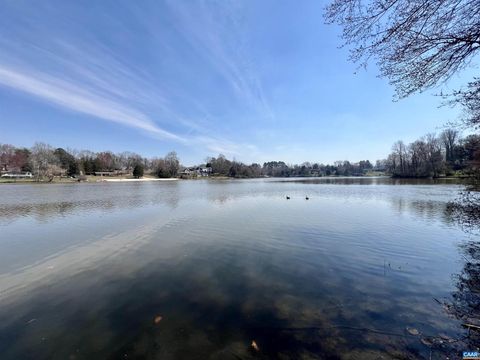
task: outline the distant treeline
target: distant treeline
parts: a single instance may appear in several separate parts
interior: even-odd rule
[[[262,165],[255,163],[248,165],[235,161],[227,160],[224,155],[219,155],[217,158],[213,157],[208,159],[206,165],[212,169],[212,174],[238,178],[247,178],[267,176],[272,177],[309,177],[330,176],[334,175],[341,176],[361,176],[374,169],[374,167],[369,160],[361,161],[358,163],[351,163],[348,161],[338,161],[331,165],[327,165],[315,163],[305,162],[299,165],[289,165],[282,161],[274,161],[266,162]]]
[[[384,162],[384,166],[387,172],[393,176],[398,177],[437,177],[443,175],[449,176],[450,175],[461,174],[471,176],[477,176],[480,169],[480,135],[470,135],[461,139],[459,132],[453,129],[446,129],[438,137],[434,134],[428,134],[417,140],[407,145],[400,141],[396,142],[392,148],[392,152]]]
[[[293,165],[280,161],[272,161],[261,164],[254,163],[249,165],[233,160],[229,160],[223,155],[206,159],[205,163],[192,168],[193,171],[184,171],[177,154],[172,151],[163,157],[147,158],[132,152],[113,153],[109,151],[99,152],[67,150],[53,147],[44,143],[37,143],[31,148],[18,148],[12,145],[0,144],[0,171],[4,173],[32,172],[37,180],[50,179],[56,176],[77,176],[110,174],[117,175],[133,175],[140,178],[145,173],[160,177],[174,177],[197,173],[237,178],[272,177],[310,177],[333,176],[359,176],[382,173],[397,177],[432,177],[458,175],[477,176],[480,171],[480,135],[470,135],[462,139],[457,130],[446,129],[439,136],[428,134],[410,144],[406,145],[400,140],[392,146],[392,152],[385,160],[377,160],[374,165],[368,160],[352,163],[348,161],[336,161],[333,165],[305,162],[299,165]]]
[[[0,144],[0,172],[5,173],[19,173],[32,172],[37,180],[50,179],[56,176],[77,176],[109,174],[143,176],[144,171],[159,177],[176,177],[180,169],[180,162],[175,152],[168,153],[165,157],[147,158],[133,152],[124,152],[116,154],[110,151],[101,152],[66,150],[62,148],[56,148],[44,143],[37,143],[30,148],[20,148],[7,144]]]
[[[392,147],[392,153],[385,159],[376,161],[374,166],[368,159],[354,163],[347,161],[337,161],[332,165],[306,162],[300,165],[289,165],[282,161],[276,161],[266,162],[262,165],[256,164],[247,165],[236,161],[230,161],[221,155],[216,158],[207,159],[207,166],[211,166],[213,174],[234,177],[257,177],[264,176],[279,177],[360,176],[368,174],[382,173],[396,177],[433,177],[458,175],[479,177],[480,168],[480,135],[472,135],[462,138],[456,129],[446,129],[440,135],[428,134],[410,144],[406,145],[401,141],[397,141]]]
[[[160,177],[177,177],[184,173],[176,152],[169,152],[165,157],[145,158],[138,154],[130,152],[114,153],[110,151],[94,152],[86,150],[80,151],[56,148],[44,143],[37,143],[30,148],[20,148],[7,144],[0,144],[0,172],[5,173],[20,173],[31,172],[37,180],[50,179],[56,176],[67,176],[104,175],[108,173],[114,175],[128,175],[143,176],[144,173]],[[282,161],[275,161],[267,162],[262,165],[254,163],[249,165],[233,160],[229,160],[221,154],[216,157],[208,158],[205,163],[194,168],[199,169],[208,169],[206,173],[215,176],[222,176],[238,178],[248,178],[268,176],[272,177],[339,176],[361,176],[376,168],[367,160],[352,164],[348,161],[337,161],[332,165],[328,165],[306,162],[299,165],[289,165]]]

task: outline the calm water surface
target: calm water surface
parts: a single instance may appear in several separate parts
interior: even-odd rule
[[[456,289],[454,277],[461,272],[464,261],[460,248],[464,243],[475,240],[475,235],[466,233],[449,218],[445,205],[458,196],[461,186],[453,183],[409,182],[378,178],[336,179],[310,181],[250,180],[222,181],[190,181],[48,185],[0,185],[0,359],[310,359],[443,358],[420,341],[421,337],[442,334],[457,338],[463,332],[460,321],[448,315],[436,300],[448,299]],[[406,330],[408,326],[419,330],[422,336],[412,336]],[[253,340],[258,346],[259,352],[249,346]]]

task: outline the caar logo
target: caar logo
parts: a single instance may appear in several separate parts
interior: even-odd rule
[[[463,360],[480,360],[480,356],[479,352],[475,351],[464,351],[463,354]]]

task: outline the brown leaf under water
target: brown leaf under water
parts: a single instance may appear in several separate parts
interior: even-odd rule
[[[432,340],[431,340],[427,338],[423,338],[420,340],[422,344],[429,347],[433,346],[433,344]]]
[[[414,336],[418,336],[420,334],[418,330],[414,328],[407,327],[406,329],[409,334]]]

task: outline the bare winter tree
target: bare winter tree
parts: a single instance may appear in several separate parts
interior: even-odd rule
[[[453,93],[453,99],[448,102],[453,105],[457,104],[461,104],[463,108],[464,114],[464,118],[467,123],[473,126],[476,130],[480,129],[480,79],[477,78],[473,81],[469,82],[466,88],[458,90]]]
[[[415,92],[420,92],[446,81],[454,74],[467,67],[480,50],[480,0],[424,0],[420,1],[400,0],[334,0],[326,9],[326,22],[339,24],[343,29],[343,37],[345,45],[353,46],[350,59],[363,65],[374,59],[379,66],[382,76],[387,77],[395,87],[398,98],[405,97]],[[465,120],[474,127],[480,126],[480,79],[476,78],[463,88],[453,93],[452,104],[462,104],[465,110]]]
[[[406,147],[404,143],[400,140],[395,143],[392,147],[392,151],[398,162],[400,168],[400,172],[404,174],[405,172],[406,174]]]
[[[177,154],[175,151],[171,151],[165,156],[164,160],[168,170],[170,174],[170,176],[177,176],[180,166],[180,162],[178,158]]]
[[[446,129],[441,133],[440,138],[442,142],[445,149],[445,155],[446,161],[450,163],[453,162],[454,158],[454,154],[456,143],[459,137],[459,134],[457,130],[453,129],[449,128],[451,129]]]
[[[12,162],[12,158],[14,157],[15,153],[15,148],[13,145],[7,144],[0,144],[0,170],[5,170],[5,171],[9,170],[9,167]]]
[[[57,160],[54,154],[54,149],[49,145],[41,142],[37,142],[31,149],[31,153],[30,158],[32,165],[33,170],[37,181],[47,176],[52,177],[52,166],[54,166]]]

